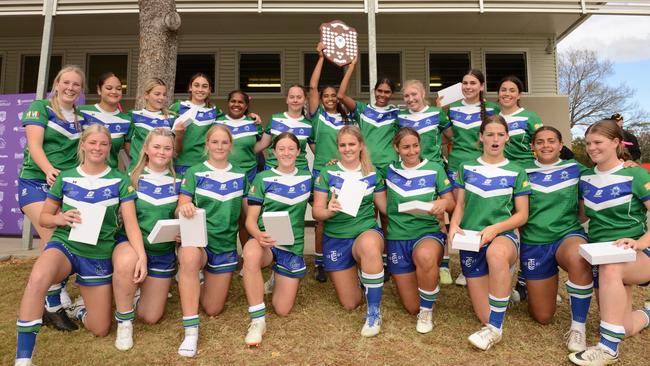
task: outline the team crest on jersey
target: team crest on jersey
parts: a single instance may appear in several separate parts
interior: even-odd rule
[[[40,112],[38,111],[29,111],[25,113],[25,118],[30,119],[36,119],[40,118]]]
[[[127,188],[127,190],[130,194],[131,193],[135,191],[135,188],[132,186],[130,184]]]
[[[525,188],[529,186],[529,184],[528,180],[524,180],[526,181],[523,181],[522,186],[523,187]]]

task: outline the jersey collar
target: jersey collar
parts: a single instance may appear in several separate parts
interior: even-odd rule
[[[210,169],[211,170],[217,172],[226,172],[231,170],[232,168],[232,164],[228,162],[228,166],[226,168],[222,169],[217,168],[210,164],[208,160],[204,161],[204,165]]]
[[[516,111],[511,114],[503,114],[502,112],[498,113],[503,117],[508,117],[516,115],[524,111],[524,108],[520,107],[520,108],[516,110]]]
[[[337,165],[342,171],[347,172],[360,172],[361,170],[361,164],[355,169],[348,169],[343,166],[340,162],[336,162]]]
[[[101,113],[111,115],[116,115],[120,113],[120,111],[121,110],[117,109],[113,112],[109,112],[104,110],[100,107],[99,103],[97,103],[94,105],[97,110]]]
[[[272,171],[277,174],[283,176],[295,176],[298,171],[298,169],[294,167],[294,169],[292,172],[288,173],[284,173],[280,171],[276,168],[271,168]]]
[[[491,164],[486,162],[480,157],[478,157],[477,160],[480,164],[489,167],[494,167],[496,168],[504,166],[508,164],[509,162],[509,161],[506,157],[502,162],[495,164]]]
[[[417,170],[423,166],[428,162],[428,159],[424,158],[420,163],[413,167],[406,167],[403,162],[404,161],[400,161],[400,164],[403,170]]]
[[[150,169],[149,167],[145,166],[144,169],[144,171],[151,175],[160,177],[165,176],[169,174],[169,169],[165,169],[164,171],[160,172],[156,172]]]
[[[614,173],[624,168],[623,163],[620,163],[613,168],[607,171],[600,171],[596,165],[594,168],[594,170],[595,174],[600,175],[606,175]]]
[[[557,161],[551,164],[543,164],[538,161],[539,160],[534,160],[535,165],[541,168],[549,168],[557,166],[563,161],[562,159],[558,159]]]
[[[78,174],[79,174],[84,177],[89,178],[99,178],[109,173],[111,169],[111,167],[109,166],[102,172],[98,174],[94,175],[88,174],[84,172],[81,168],[81,166],[77,166],[76,171],[77,169]]]

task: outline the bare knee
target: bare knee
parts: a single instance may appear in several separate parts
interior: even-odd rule
[[[115,276],[132,276],[137,261],[137,257],[125,253],[125,255],[118,255],[113,258],[113,270]]]
[[[340,299],[340,302],[342,306],[345,310],[351,311],[356,309],[360,304],[360,300],[358,299]]]
[[[148,311],[143,313],[139,313],[138,316],[140,320],[146,324],[152,325],[158,323],[162,317],[162,312],[155,312],[150,310]]]
[[[553,319],[554,313],[549,311],[532,311],[529,309],[531,317],[537,322],[543,325],[547,325],[551,323],[552,319]]]
[[[86,329],[88,329],[91,333],[97,337],[105,337],[109,334],[111,325],[110,321],[109,321],[104,324],[102,324],[86,325]]]
[[[220,315],[223,311],[224,309],[224,305],[220,304],[205,304],[204,302],[203,306],[205,313],[209,316],[216,316]]]
[[[419,312],[420,308],[419,304],[413,303],[403,303],[404,306],[407,312],[411,315],[417,315]]]
[[[438,258],[432,250],[428,250],[426,251],[422,251],[417,253],[417,255],[414,259],[416,266],[426,271],[432,269],[437,263]]]
[[[623,273],[623,266],[619,264],[608,264],[606,265],[600,265],[599,270],[599,281],[618,280],[622,279]]]
[[[274,303],[273,305],[274,311],[278,316],[285,317],[289,315],[292,309],[292,306],[283,305],[279,305]]]

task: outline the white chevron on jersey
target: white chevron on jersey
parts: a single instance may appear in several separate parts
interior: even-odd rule
[[[319,120],[324,124],[328,126],[333,129],[338,130],[342,129],[345,125],[345,123],[342,118],[340,114],[334,115],[327,113],[327,116],[326,116],[319,112],[318,116]]]
[[[422,134],[429,131],[437,129],[439,125],[439,112],[434,111],[432,112],[415,113],[407,114],[403,114],[398,116],[400,120],[405,121],[400,124],[415,129],[418,133]],[[435,117],[435,123],[431,120]]]
[[[76,129],[74,126],[74,123],[70,122],[65,122],[71,126],[71,130],[75,131],[76,132],[72,132],[66,128],[59,124],[50,120],[48,120],[47,127],[55,130],[66,137],[67,138],[71,140],[79,139],[80,138],[80,134]]]
[[[550,193],[578,184],[580,177],[580,169],[576,163],[569,163],[571,164],[562,165],[542,166],[535,168],[526,169],[526,171],[529,176],[529,181],[531,189],[544,193]],[[537,174],[545,176],[539,184],[535,178]]]
[[[464,177],[465,189],[473,193],[485,198],[509,195],[513,195],[514,180],[515,182],[518,172],[503,169],[493,166],[475,165],[477,166],[464,166],[465,172]],[[482,177],[478,177],[474,183],[467,172],[467,171],[478,173]],[[503,188],[496,188],[488,189],[496,183],[498,186]],[[508,183],[512,180],[512,184]]]
[[[500,114],[506,121],[508,125],[508,132],[510,136],[525,134],[526,132],[528,117],[522,116],[513,116],[518,113],[524,109],[520,109],[511,115],[507,115]]]
[[[279,130],[275,128],[273,122],[277,122],[287,127],[286,131],[293,133],[299,140],[305,140],[309,138],[309,130],[310,132],[312,127],[311,125],[286,116],[286,111],[285,114],[285,118],[274,118],[271,125],[271,134],[276,136],[284,132]],[[307,132],[302,134],[300,131]]]
[[[376,181],[376,173],[372,172],[365,177],[363,177],[360,171],[349,172],[351,171],[327,171],[330,175],[330,180],[334,179],[339,179],[343,181],[348,179],[352,179],[366,182],[369,185],[364,194],[366,196],[374,193],[376,183],[370,185],[371,181]],[[340,189],[335,186],[330,181],[331,188],[336,195],[340,194]]]
[[[173,177],[165,175],[162,176],[158,174],[148,174],[140,177],[140,187],[142,187],[142,180],[154,186],[155,186],[154,191],[149,194],[138,189],[137,194],[139,199],[141,199],[155,206],[158,206],[170,203],[177,202],[178,198],[179,190],[177,186],[181,179],[176,179],[175,182]],[[160,199],[153,195],[161,195]]]
[[[605,175],[597,174],[580,177],[582,187],[584,204],[591,209],[598,211],[624,204],[628,204],[633,199],[632,188],[633,177],[629,176],[624,176],[609,174]]]
[[[403,185],[393,181],[393,179],[386,179],[387,186],[402,197],[419,196],[417,195],[432,193],[436,191],[435,185],[437,172],[434,170],[396,169],[392,163],[389,169],[390,169],[406,180]],[[412,184],[411,182],[415,182],[414,185],[418,185],[417,181],[421,179],[423,183],[421,184],[422,188],[407,190],[401,187],[403,186]],[[433,184],[424,186],[424,181],[425,183],[424,177],[429,177],[433,176],[432,180]]]

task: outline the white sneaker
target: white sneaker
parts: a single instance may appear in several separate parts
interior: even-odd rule
[[[457,285],[462,286],[466,286],[467,284],[466,278],[462,273],[456,278],[455,283]]]
[[[31,359],[22,358],[20,359],[16,359],[14,365],[15,366],[33,366],[32,361]]]
[[[198,337],[199,331],[198,327],[194,327],[190,328],[185,328],[185,337],[178,349],[178,354],[184,357],[193,357],[196,355],[197,351]]]
[[[248,332],[245,338],[245,342],[248,347],[256,347],[260,345],[262,341],[262,337],[266,330],[266,323],[264,318],[256,319],[252,320],[248,328]]]
[[[449,285],[453,282],[449,268],[440,268],[439,271],[440,284],[445,285]]]
[[[381,329],[381,321],[382,323],[381,316],[379,310],[374,311],[370,310],[366,316],[366,320],[363,327],[362,326],[361,335],[364,337],[373,337],[379,334]]]
[[[60,294],[60,298],[61,306],[65,309],[70,308],[68,307],[72,306],[72,301],[67,291],[66,287],[62,287],[61,293]]]
[[[433,329],[432,315],[433,311],[426,309],[420,309],[420,310],[417,316],[416,330],[418,333],[425,334],[431,332]]]
[[[617,356],[613,356],[598,346],[593,346],[584,351],[572,353],[568,356],[570,361],[577,365],[588,366],[600,366],[614,364],[619,360]]]
[[[580,330],[576,329],[570,329],[564,336],[568,350],[571,352],[579,352],[587,350],[586,341],[586,336],[584,332]]]
[[[67,314],[69,318],[79,320],[79,312],[83,309],[85,309],[85,304],[83,298],[79,295],[75,300],[69,307],[65,308],[66,314]]]
[[[514,289],[511,290],[510,301],[512,303],[517,303],[521,302],[521,300],[519,292]]]
[[[274,272],[272,272],[270,278],[264,284],[264,294],[271,294],[273,291],[275,284],[275,276]]]
[[[118,322],[117,327],[117,331],[115,343],[115,347],[119,350],[123,351],[127,351],[133,347],[133,325],[132,321],[121,321],[123,322]]]
[[[480,349],[486,351],[490,348],[495,344],[501,341],[502,335],[491,327],[486,325],[478,331],[469,336],[468,339],[471,344]]]

